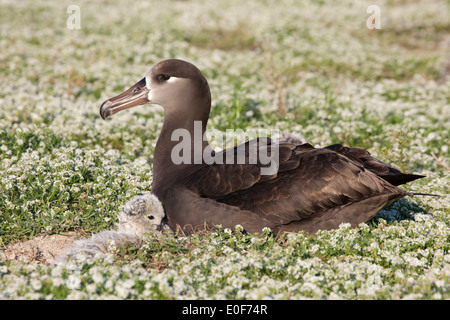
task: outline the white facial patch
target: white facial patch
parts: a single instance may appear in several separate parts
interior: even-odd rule
[[[170,78],[166,80],[161,79],[157,79],[153,80],[153,76],[150,70],[145,77],[146,85],[147,90],[148,88],[147,98],[149,103],[157,104],[161,104],[169,98],[171,97],[173,90],[178,91],[183,88],[183,86],[179,86],[178,83],[183,83],[190,80],[186,78],[170,76]],[[177,88],[172,87],[173,83],[177,83]]]
[[[145,78],[146,86],[146,88],[149,90],[151,90],[150,84],[151,80],[151,70],[146,74]]]
[[[175,77],[171,76],[167,81],[166,79],[166,82],[171,83],[172,83],[180,79],[179,77]]]
[[[151,81],[149,76],[147,74],[146,79],[146,86],[149,91],[147,97],[149,101],[152,101],[152,94]],[[171,76],[169,79],[164,81],[165,82],[169,83],[173,83],[177,81],[184,80],[184,78],[175,77]],[[164,85],[164,83],[160,84],[163,85]]]

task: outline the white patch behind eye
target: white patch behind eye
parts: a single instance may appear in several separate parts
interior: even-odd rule
[[[147,98],[151,103],[152,101],[152,91],[153,89],[151,87],[151,77],[148,75],[151,73],[147,74],[145,78],[146,80],[146,87],[149,91],[147,97]],[[173,83],[177,81],[187,80],[185,78],[175,77],[172,76],[167,80],[161,83],[162,86],[164,83],[164,82]],[[156,87],[155,88],[156,90]]]
[[[167,81],[166,79],[166,82],[170,82],[171,83],[176,81],[180,79],[179,77],[175,77],[171,76]]]

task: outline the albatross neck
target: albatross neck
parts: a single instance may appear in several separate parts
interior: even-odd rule
[[[210,104],[205,106],[205,100],[202,107],[192,110],[183,109],[171,112],[166,109],[162,129],[155,148],[153,166],[153,185],[152,190],[158,197],[158,193],[174,183],[179,179],[188,174],[195,171],[203,162],[203,152],[205,148],[209,146],[208,141],[203,139],[206,129],[207,122],[209,117]],[[183,156],[186,151],[190,156],[190,160],[179,163],[179,160],[172,158],[180,156],[180,146],[184,147],[181,153]],[[204,110],[203,112],[195,112],[193,111]],[[197,162],[200,158],[201,163]]]

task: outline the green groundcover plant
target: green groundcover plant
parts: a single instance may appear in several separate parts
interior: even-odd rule
[[[76,230],[82,237],[114,226],[119,208],[136,194],[151,191],[153,150],[163,121],[162,107],[144,106],[128,110],[104,122],[98,113],[101,102],[137,82],[154,63],[171,57],[190,61],[202,70],[210,83],[213,101],[209,127],[224,131],[228,129],[268,128],[301,133],[311,145],[322,146],[337,143],[368,149],[372,155],[402,170],[427,176],[401,188],[410,191],[439,194],[444,197],[406,197],[383,209],[375,218],[353,229],[344,224],[338,230],[322,231],[313,236],[301,233],[274,238],[267,229],[259,236],[244,234],[238,225],[235,230],[217,228],[216,232],[160,237],[149,235],[141,248],[125,245],[111,246],[111,253],[96,260],[52,266],[22,261],[0,261],[0,299],[450,299],[450,222],[448,194],[449,177],[450,99],[449,3],[445,1],[380,1],[381,30],[367,28],[369,1],[306,1],[282,0],[275,3],[260,1],[78,1],[74,12],[69,1],[1,1],[0,7],[0,248],[43,234],[58,234]]]

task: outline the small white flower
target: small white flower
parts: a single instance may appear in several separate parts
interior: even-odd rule
[[[36,290],[36,291],[41,289],[42,287],[42,283],[40,279],[32,279],[30,282],[31,287],[35,290]]]
[[[273,231],[268,227],[264,227],[262,230],[263,234],[269,234]]]
[[[97,284],[98,283],[103,283],[104,279],[104,278],[101,272],[100,271],[96,271],[92,276],[93,281]]]
[[[81,280],[79,275],[75,274],[70,274],[66,281],[66,286],[70,289],[80,289],[81,287]]]

